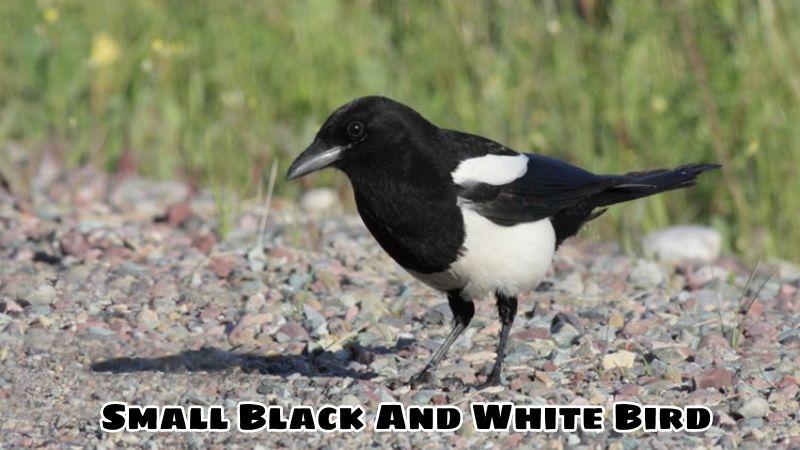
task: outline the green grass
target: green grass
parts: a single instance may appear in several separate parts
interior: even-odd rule
[[[438,124],[489,136],[514,148],[564,158],[598,172],[619,172],[699,161],[726,161],[725,172],[709,174],[694,188],[619,207],[591,227],[588,233],[626,238],[674,222],[710,222],[724,231],[730,249],[752,259],[774,255],[796,260],[800,247],[800,159],[800,3],[787,1],[601,1],[590,15],[578,15],[573,1],[522,2],[509,0],[452,2],[341,0],[244,2],[155,0],[107,1],[6,0],[0,3],[0,148],[18,144],[35,152],[54,147],[71,164],[93,163],[114,171],[123,158],[151,177],[179,177],[249,195],[255,192],[276,157],[283,172],[332,109],[357,96],[380,93],[410,104]],[[339,186],[347,183],[340,174],[324,173],[314,181]],[[293,195],[300,187],[278,180],[276,195]]]

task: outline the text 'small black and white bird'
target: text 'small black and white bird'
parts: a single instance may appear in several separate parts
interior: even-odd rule
[[[598,175],[549,157],[517,152],[487,138],[435,126],[410,107],[384,97],[372,96],[357,99],[337,109],[322,126],[312,144],[292,163],[286,178],[294,179],[326,167],[336,167],[347,175],[353,186],[357,207],[362,219],[382,248],[412,275],[432,287],[446,293],[455,319],[452,331],[424,369],[411,379],[412,385],[427,380],[456,338],[465,330],[474,314],[474,301],[494,294],[502,325],[495,363],[486,383],[498,384],[508,335],[517,310],[517,294],[534,289],[546,273],[558,246],[567,238],[576,234],[583,224],[601,214],[606,206],[692,185],[700,173],[719,167],[715,164],[691,164],[671,170],[657,170],[619,175]]]

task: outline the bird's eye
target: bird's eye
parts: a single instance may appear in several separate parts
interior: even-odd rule
[[[360,138],[364,133],[365,127],[363,123],[358,121],[353,122],[349,123],[346,130],[348,135],[352,138]]]

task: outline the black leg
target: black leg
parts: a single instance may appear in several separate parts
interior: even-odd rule
[[[473,302],[463,299],[459,291],[450,291],[448,294],[449,305],[453,314],[453,328],[446,338],[444,342],[435,353],[425,367],[411,378],[408,384],[414,387],[430,381],[430,376],[445,356],[450,347],[466,328],[474,315],[475,308]]]
[[[496,352],[497,356],[493,367],[483,386],[485,387],[499,385],[501,381],[501,373],[502,363],[505,357],[505,352],[510,330],[517,312],[517,300],[516,296],[507,296],[500,292],[496,292],[496,297],[498,310],[502,326]]]

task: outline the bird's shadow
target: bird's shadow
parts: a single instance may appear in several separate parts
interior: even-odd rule
[[[91,371],[112,373],[159,372],[175,373],[186,372],[215,372],[238,368],[245,372],[256,372],[272,375],[287,376],[297,373],[309,377],[334,377],[358,379],[370,379],[377,375],[370,370],[360,371],[347,366],[350,361],[356,361],[367,366],[377,355],[392,354],[408,348],[414,340],[400,339],[393,347],[379,346],[363,347],[357,344],[353,344],[347,347],[347,358],[343,359],[341,355],[330,351],[321,351],[296,355],[263,355],[255,353],[240,353],[233,350],[226,350],[211,346],[193,350],[185,350],[175,354],[157,357],[118,357],[94,362],[91,366]]]

